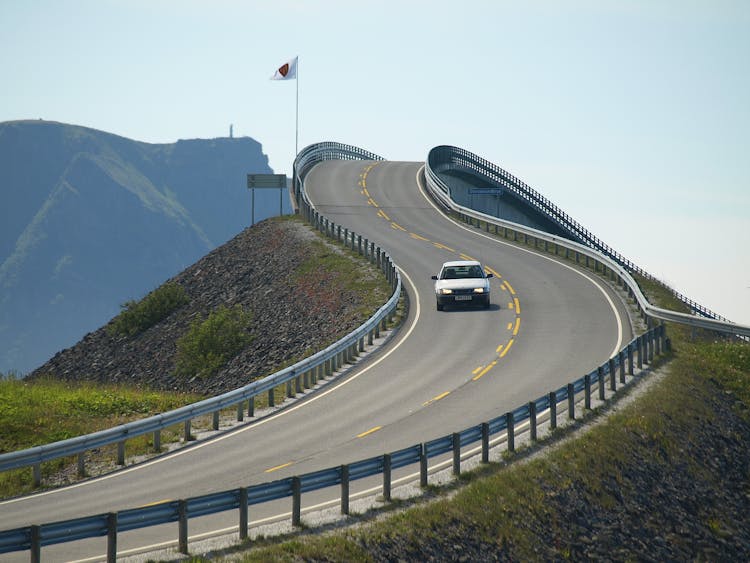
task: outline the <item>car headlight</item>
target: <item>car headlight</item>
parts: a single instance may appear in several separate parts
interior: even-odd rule
[[[485,293],[485,288],[474,288],[474,293]]]
[[[440,294],[445,295],[452,294],[452,290],[450,289],[442,288],[444,289],[440,289],[439,292]]]

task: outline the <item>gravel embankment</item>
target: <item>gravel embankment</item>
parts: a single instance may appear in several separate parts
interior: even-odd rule
[[[166,319],[134,338],[110,336],[106,326],[86,335],[78,344],[60,352],[28,376],[32,378],[48,376],[64,380],[128,384],[156,389],[194,392],[209,396],[232,390],[271,373],[282,364],[298,358],[305,352],[320,350],[361,324],[362,296],[343,287],[333,272],[321,272],[313,276],[299,276],[296,272],[299,265],[309,258],[314,250],[312,242],[321,240],[310,228],[296,221],[269,221],[260,222],[213,251],[172,279],[186,290],[191,301]],[[252,335],[254,339],[250,346],[228,363],[215,377],[190,379],[174,375],[176,340],[187,331],[193,319],[202,318],[222,304],[229,307],[239,304],[253,313]],[[338,246],[326,243],[330,252],[343,252]],[[363,268],[363,275],[378,276],[379,272]]]

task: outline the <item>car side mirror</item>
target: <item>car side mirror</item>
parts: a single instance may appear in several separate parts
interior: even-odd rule
[[[488,278],[492,278],[493,276],[493,274],[491,273],[486,273],[486,277]]]
[[[431,278],[433,280],[438,280],[438,276],[436,275],[432,275]]]

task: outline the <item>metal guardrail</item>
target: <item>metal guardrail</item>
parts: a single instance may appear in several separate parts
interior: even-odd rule
[[[518,179],[496,166],[465,150],[449,146],[439,146],[430,151],[425,168],[426,183],[429,191],[444,207],[454,212],[465,221],[483,223],[488,230],[492,225],[497,233],[500,228],[510,233],[517,239],[519,235],[532,240],[555,245],[555,254],[558,247],[575,253],[576,261],[582,256],[595,269],[608,270],[618,283],[626,287],[642,313],[647,317],[738,336],[745,338],[750,337],[750,327],[733,323],[678,293],[672,293],[699,315],[692,315],[668,310],[651,305],[629,272],[634,272],[651,280],[655,278],[610,248],[550,202]],[[576,242],[563,237],[551,235],[542,231],[511,222],[458,205],[451,197],[449,186],[440,178],[440,173],[448,170],[466,171],[506,189],[544,215],[581,242]]]
[[[349,514],[350,482],[379,474],[383,476],[382,496],[385,501],[391,501],[392,470],[419,464],[420,484],[424,488],[428,485],[429,459],[451,453],[453,475],[461,474],[461,448],[481,442],[481,461],[489,462],[490,437],[503,433],[507,451],[514,452],[516,428],[527,422],[531,441],[536,441],[538,424],[546,419],[551,430],[557,427],[559,416],[576,419],[576,404],[583,401],[583,409],[591,409],[594,390],[598,390],[598,401],[605,401],[608,385],[611,397],[626,380],[626,375],[634,376],[636,368],[640,370],[669,348],[664,326],[660,325],[635,338],[611,359],[577,380],[490,420],[454,433],[392,452],[351,463],[261,484],[138,508],[19,528],[0,532],[0,554],[29,549],[32,561],[41,561],[41,547],[89,538],[107,537],[107,561],[116,562],[118,533],[174,522],[178,523],[177,540],[179,553],[188,553],[188,519],[238,509],[239,536],[242,541],[248,537],[248,507],[284,498],[292,498],[292,525],[301,526],[301,494],[339,485],[341,514]],[[560,403],[565,406],[558,411]]]
[[[294,165],[296,193],[306,218],[320,231],[357,251],[383,271],[393,292],[388,301],[365,323],[329,347],[289,367],[235,390],[171,411],[90,434],[10,453],[0,454],[0,472],[32,466],[34,470],[34,482],[38,485],[41,480],[40,464],[58,458],[78,455],[79,473],[84,474],[83,453],[92,449],[113,444],[118,444],[118,464],[124,465],[124,446],[127,439],[154,432],[154,448],[159,451],[160,431],[177,424],[184,424],[185,441],[190,440],[190,421],[198,416],[214,414],[214,429],[218,429],[218,415],[221,410],[236,407],[238,420],[242,420],[244,403],[248,402],[248,417],[253,415],[254,396],[268,392],[269,402],[273,407],[273,390],[281,385],[294,383],[297,391],[316,383],[319,374],[329,375],[364,349],[365,338],[370,345],[393,315],[398,304],[401,290],[401,279],[388,254],[378,246],[353,232],[337,228],[311,206],[304,193],[304,177],[315,163],[333,159],[338,155],[343,159],[381,159],[375,155],[355,147],[333,143],[323,143],[308,147],[301,152]]]

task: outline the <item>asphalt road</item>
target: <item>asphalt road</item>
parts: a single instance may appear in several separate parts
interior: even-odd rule
[[[391,344],[336,383],[284,410],[217,438],[106,476],[73,486],[0,503],[0,530],[124,509],[269,481],[385,453],[457,431],[504,413],[580,377],[611,356],[633,337],[624,306],[610,288],[584,270],[496,239],[443,217],[424,194],[417,180],[421,162],[348,162],[332,161],[316,166],[307,178],[308,196],[325,216],[377,242],[390,253],[402,273],[410,304],[408,317]],[[445,260],[476,258],[496,275],[491,281],[491,309],[436,310],[431,277]],[[105,554],[104,539],[43,548],[44,561],[78,560]],[[175,524],[122,535],[117,546],[124,550],[176,539]],[[191,521],[191,534],[236,525],[236,513]],[[287,502],[252,508],[252,521],[290,510]],[[7,555],[9,561],[28,561],[28,553]],[[322,493],[306,497],[306,504],[324,501]]]

